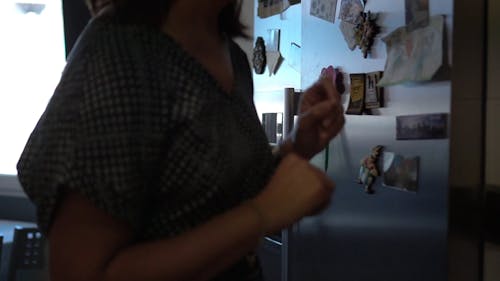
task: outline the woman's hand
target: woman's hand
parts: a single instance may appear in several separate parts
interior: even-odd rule
[[[345,122],[340,96],[334,83],[335,79],[335,74],[332,76],[328,75],[321,78],[303,94],[299,107],[299,119],[296,127],[292,133],[292,151],[305,158],[309,159],[322,150],[330,141],[334,137],[341,131]]]
[[[330,200],[334,187],[334,182],[327,177],[324,173],[312,165],[306,160],[291,153],[282,160],[275,173],[266,187],[260,194],[249,202],[256,208],[262,217],[264,228],[263,230],[265,234],[271,234],[282,229],[287,227],[305,216],[316,214],[327,206]]]

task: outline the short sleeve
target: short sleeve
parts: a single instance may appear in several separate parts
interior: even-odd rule
[[[143,219],[147,212],[147,205],[153,196],[153,177],[160,139],[151,132],[149,119],[157,109],[146,88],[143,65],[137,55],[138,50],[133,38],[120,32],[99,32],[86,53],[74,60],[80,60],[80,75],[71,76],[69,71],[62,79],[61,84],[78,84],[68,89],[64,87],[59,88],[41,120],[32,135],[18,165],[19,177],[24,189],[37,206],[39,224],[42,231],[48,232],[55,211],[60,200],[65,193],[75,191],[84,195],[96,206],[118,219],[127,222],[136,231],[140,231]],[[80,79],[69,83],[65,80]],[[71,113],[66,109],[72,108]]]
[[[131,57],[121,56],[119,47],[110,43],[106,48],[98,49],[88,60],[87,73],[83,85],[83,96],[80,111],[80,119],[78,137],[74,152],[73,168],[69,171],[68,186],[79,191],[87,196],[91,201],[111,214],[130,223],[135,227],[139,226],[145,202],[147,198],[148,176],[146,153],[146,144],[148,137],[147,127],[145,117],[144,91],[137,65]]]

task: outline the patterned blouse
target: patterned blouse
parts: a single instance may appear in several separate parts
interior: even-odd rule
[[[87,26],[69,57],[59,85],[29,139],[18,164],[18,175],[24,190],[37,207],[38,223],[41,230],[48,233],[55,210],[64,194],[70,191],[77,191],[84,195],[94,204],[116,218],[127,222],[135,232],[138,241],[172,237],[188,230],[256,195],[265,185],[274,170],[275,164],[253,103],[251,74],[245,53],[232,41],[230,48],[235,77],[235,86],[231,93],[224,92],[218,83],[204,67],[171,38],[158,30],[140,25],[119,24],[111,15],[94,19]],[[259,280],[258,267],[249,259],[245,258],[215,280]]]

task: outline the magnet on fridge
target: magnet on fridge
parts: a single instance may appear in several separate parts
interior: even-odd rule
[[[375,72],[371,72],[366,74],[366,83],[365,104],[365,108],[370,109],[379,108],[383,106],[383,87],[377,85],[381,78],[383,74],[380,70]]]
[[[325,68],[322,68],[320,76],[320,78],[327,78],[332,79],[332,82],[336,84],[336,88],[339,94],[343,94],[345,91],[344,79],[344,75],[343,74],[339,68],[335,68],[331,65]]]
[[[266,51],[266,56],[267,64],[269,72],[269,76],[276,74],[281,65],[284,60],[279,51],[268,51],[267,53]]]
[[[354,114],[361,115],[364,110],[365,88],[365,73],[358,73],[356,74],[350,74],[351,85],[350,86],[350,99],[348,107],[346,114]]]
[[[266,62],[266,50],[264,40],[262,37],[257,37],[253,51],[253,56],[252,61],[254,70],[256,74],[262,74],[265,72]]]
[[[355,28],[355,35],[357,43],[363,54],[363,58],[367,58],[372,46],[374,42],[375,37],[379,34],[380,30],[380,26],[376,22],[378,17],[369,11],[367,12],[361,12],[361,23],[357,24]]]
[[[376,178],[380,175],[379,170],[377,166],[378,159],[383,148],[384,147],[380,145],[376,145],[378,146],[373,147],[370,154],[363,158],[360,163],[360,168],[358,177],[357,182],[364,185],[364,189],[366,193],[370,194],[374,193],[372,186]]]
[[[402,191],[413,192],[417,193],[418,188],[419,168],[420,156],[411,156],[409,157],[397,154],[393,152],[383,152],[383,185],[388,187]]]
[[[360,13],[362,13],[364,9],[364,4],[359,0],[342,0],[341,3],[340,13],[339,17],[343,22],[347,22],[355,25],[359,23],[361,19],[360,18]]]
[[[414,115],[396,116],[396,140],[409,140],[432,139],[444,139],[448,137],[448,113],[435,113],[433,114],[422,114]]]
[[[337,5],[337,0],[313,0],[311,1],[310,10],[310,15],[317,17],[326,21],[333,23],[335,22],[336,11]]]

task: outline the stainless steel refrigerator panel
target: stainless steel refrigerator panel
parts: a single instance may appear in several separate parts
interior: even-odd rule
[[[330,206],[320,216],[304,219],[290,233],[289,254],[289,280],[313,280],[317,281],[336,280],[342,281],[377,280],[386,281],[446,280],[446,242],[447,228],[448,140],[408,141],[395,141],[395,118],[375,116],[348,116],[345,129],[330,145],[329,166],[328,175],[335,180],[337,187]],[[381,177],[377,178],[374,186],[375,194],[366,194],[361,186],[355,182],[358,175],[360,159],[369,153],[373,145],[384,145],[385,150],[408,156],[420,156],[420,173],[417,193],[405,192],[383,186]]]
[[[282,249],[285,259],[281,281],[321,281],[325,280],[354,281],[376,280],[395,281],[447,280],[448,184],[450,139],[396,141],[396,116],[403,115],[439,113],[451,113],[451,81],[434,82],[408,83],[384,88],[385,106],[379,109],[372,110],[373,116],[347,116],[345,130],[330,144],[328,157],[323,153],[315,157],[312,162],[321,168],[328,162],[327,174],[338,184],[331,204],[321,215],[304,219],[287,231]],[[316,81],[323,67],[333,65],[341,68],[347,79],[351,73],[364,73],[383,70],[386,62],[386,46],[380,39],[399,27],[405,25],[405,1],[382,0],[376,1],[367,1],[366,9],[379,14],[378,22],[383,29],[376,40],[372,55],[364,59],[360,50],[349,51],[339,27],[340,21],[338,17],[341,1],[337,1],[337,18],[333,24],[310,15],[311,0],[301,0],[301,69],[300,86],[304,89]],[[361,159],[370,153],[371,148],[376,145],[383,145],[385,150],[405,156],[420,156],[418,192],[412,193],[382,186],[382,176],[374,184],[375,195],[365,194],[362,186],[356,183]],[[429,1],[430,15],[444,15],[447,32],[444,53],[451,64],[452,58],[452,41],[454,18],[454,0],[449,0]],[[277,109],[274,96],[257,93],[256,105],[266,111],[272,105]],[[268,28],[277,27],[277,22],[264,26],[267,21],[255,21],[263,26],[256,26],[256,31],[265,34]],[[296,25],[291,26],[280,25],[282,34],[296,34]],[[264,91],[270,85],[258,79],[256,85],[257,92]],[[349,100],[349,81],[345,81],[347,90],[342,99],[345,108]],[[298,87],[290,84],[283,87]],[[281,86],[280,79],[275,80]]]

